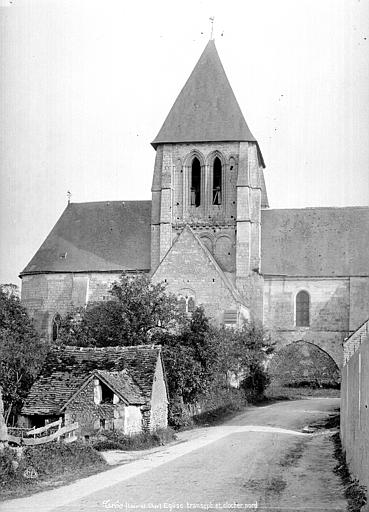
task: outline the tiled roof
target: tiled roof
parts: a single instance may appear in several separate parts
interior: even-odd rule
[[[172,107],[161,129],[152,144],[155,148],[161,143],[194,142],[239,141],[245,141],[256,142],[245,120],[225,72],[216,49],[214,41],[210,40],[191,74]],[[262,155],[258,152],[263,166]]]
[[[276,275],[318,277],[343,276],[369,276],[369,207],[328,207],[321,208],[262,210],[261,225],[262,251],[261,268],[262,274]]]
[[[50,272],[112,271],[137,270],[146,271],[150,270],[151,217],[151,201],[114,201],[108,202],[74,203],[69,204],[40,248],[20,275]]]
[[[33,385],[22,409],[22,414],[29,415],[38,414],[42,415],[51,414],[58,414],[67,401],[75,394],[91,373],[96,370],[103,371],[102,376],[110,372],[109,381],[119,387],[119,392],[129,393],[132,399],[139,393],[144,403],[150,400],[153,382],[157,361],[160,356],[160,348],[156,347],[152,348],[148,346],[91,348],[69,347],[65,346],[53,349],[47,358],[41,375]],[[116,372],[121,373],[124,369],[130,376],[125,385],[122,380],[117,378]]]

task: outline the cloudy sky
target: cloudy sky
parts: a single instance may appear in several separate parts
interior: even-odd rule
[[[369,0],[181,0],[166,0],[131,2],[119,0],[0,0],[0,282],[18,282],[18,275],[39,247],[66,206],[68,189],[72,192],[72,202],[108,200],[149,199],[155,152],[150,145],[211,35],[209,17],[215,16],[215,41],[225,69],[250,129],[258,140],[266,163],[266,180],[271,208],[326,206],[369,205]]]

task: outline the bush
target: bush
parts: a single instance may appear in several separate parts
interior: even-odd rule
[[[18,458],[15,450],[8,447],[4,448],[0,453],[0,485],[8,487],[11,484],[29,484],[33,483],[37,480],[52,476],[59,475],[72,470],[74,471],[91,467],[96,468],[107,465],[101,455],[90,446],[77,442],[70,444],[59,443],[53,442],[53,443],[37,446],[24,448],[20,458]],[[24,476],[24,471],[31,468],[36,471],[37,479],[31,481]]]
[[[259,362],[250,365],[249,374],[246,378],[242,380],[240,386],[244,391],[247,398],[251,401],[256,401],[263,398],[265,390],[270,383],[270,379],[266,371]]]
[[[200,412],[193,416],[193,420],[197,425],[206,424],[217,423],[225,419],[231,415],[242,410],[247,404],[244,393],[239,389],[231,387],[220,386],[205,395],[199,403],[200,408]]]
[[[184,404],[182,399],[177,398],[169,403],[168,417],[168,421],[170,426],[177,430],[183,428],[188,428],[193,426],[193,421],[190,415],[188,406]]]
[[[81,442],[75,442],[70,444],[58,443],[51,443],[38,446],[25,448],[23,454],[23,463],[28,466],[32,466],[37,472],[39,476],[53,475],[67,471],[72,468],[75,469],[81,469],[87,466],[97,466],[104,463],[100,455],[92,447]]]
[[[7,484],[12,481],[14,481],[17,477],[17,471],[18,463],[16,459],[16,455],[15,451],[8,447],[6,447],[0,451],[0,485],[2,486]]]
[[[123,450],[127,451],[132,450],[142,450],[164,445],[176,439],[175,432],[169,428],[167,429],[158,429],[152,433],[148,432],[144,432],[132,435],[125,435],[118,431],[107,431],[102,434],[96,439],[92,443],[93,448],[98,451],[115,450]]]

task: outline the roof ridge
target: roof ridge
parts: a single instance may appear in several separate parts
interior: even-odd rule
[[[71,202],[66,206],[81,205],[91,205],[102,204],[106,204],[115,203],[113,204],[122,203],[122,204],[129,203],[138,203],[147,202],[151,203],[153,201],[150,199],[139,199],[135,200],[129,199],[131,200],[120,199],[116,199],[112,200],[106,199],[108,200],[92,201],[75,202]]]
[[[136,345],[122,346],[118,345],[102,347],[90,346],[92,347],[83,347],[67,345],[61,345],[53,346],[51,350],[57,351],[66,350],[73,352],[103,352],[107,350],[115,351],[131,349],[138,349],[155,350],[155,349],[159,350],[162,348],[160,344],[156,345],[148,344],[142,344],[140,345]]]
[[[262,211],[274,212],[285,211],[301,211],[324,210],[342,210],[365,209],[369,209],[369,205],[359,205],[361,206],[355,205],[357,206],[320,206],[304,207],[298,208],[300,207],[288,208],[263,208]]]

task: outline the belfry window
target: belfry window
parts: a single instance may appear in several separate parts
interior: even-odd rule
[[[220,159],[217,156],[214,160],[213,167],[213,204],[216,205],[221,205],[222,203],[222,167]]]
[[[191,205],[196,207],[200,206],[201,200],[201,168],[199,160],[195,157],[192,162],[191,173],[191,192],[190,197],[191,201]]]
[[[304,291],[300,291],[296,297],[296,327],[308,327],[310,324],[310,298],[308,292]]]

